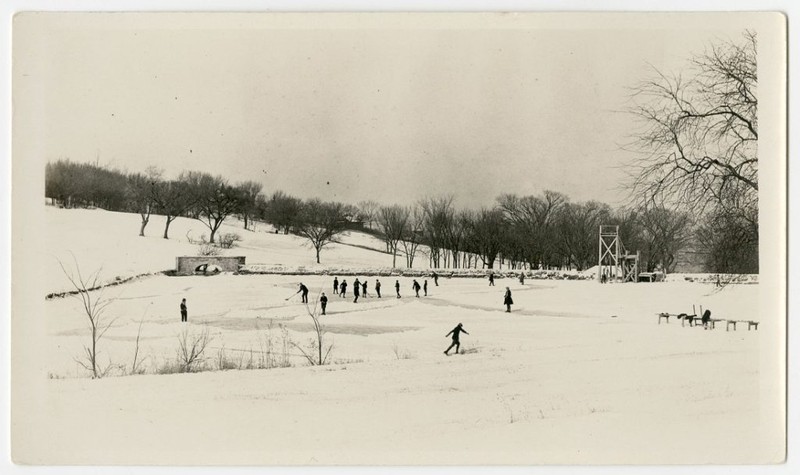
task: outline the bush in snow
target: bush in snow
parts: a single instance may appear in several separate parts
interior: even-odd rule
[[[220,248],[229,249],[236,246],[236,242],[241,241],[241,236],[235,233],[225,233],[220,236],[219,240],[219,244]]]

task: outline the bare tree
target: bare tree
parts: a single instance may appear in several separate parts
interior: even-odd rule
[[[312,366],[323,365],[327,364],[330,354],[334,347],[333,343],[327,341],[325,330],[319,319],[319,311],[317,305],[312,309],[306,304],[307,312],[312,319],[314,330],[314,337],[310,340],[305,348],[294,342],[290,342],[294,347],[298,349],[301,353]],[[316,303],[319,299],[319,296],[317,296]]]
[[[501,210],[482,208],[471,217],[469,224],[469,241],[474,248],[474,252],[481,258],[485,267],[493,270],[495,261],[502,248],[506,238],[507,230],[507,223],[504,218]]]
[[[424,214],[419,204],[408,208],[408,218],[401,237],[401,241],[406,259],[406,264],[408,268],[412,268],[417,251],[423,236],[423,232]]]
[[[205,173],[189,172],[185,177],[196,192],[197,200],[195,206],[195,217],[210,229],[209,243],[214,243],[216,233],[226,218],[238,210],[240,205],[240,197],[238,191],[219,175],[215,177]]]
[[[281,191],[275,191],[265,205],[264,214],[264,218],[278,229],[287,234],[296,223],[302,208],[302,201]]]
[[[365,201],[360,201],[357,205],[359,217],[365,224],[367,228],[372,229],[378,218],[381,206],[377,202],[370,200]]]
[[[165,226],[163,236],[164,239],[169,239],[169,228],[171,223],[178,217],[183,215],[196,204],[198,197],[196,191],[191,186],[183,173],[177,180],[170,180],[157,183],[153,190],[153,200],[157,210],[165,216]]]
[[[332,242],[334,238],[346,230],[347,222],[343,212],[343,206],[339,203],[325,203],[318,199],[313,199],[303,204],[300,214],[299,223],[296,227],[296,233],[309,240],[316,252],[316,262],[320,264],[320,253],[321,249]]]
[[[206,348],[211,341],[208,328],[204,327],[202,331],[198,333],[192,333],[185,327],[178,336],[179,346],[177,353],[177,357],[181,368],[181,372],[191,372],[196,370],[199,364],[203,362]]]
[[[239,196],[239,213],[241,213],[245,229],[249,229],[249,223],[250,219],[255,213],[257,208],[258,198],[261,193],[263,185],[253,181],[246,181],[239,184],[235,187]]]
[[[403,239],[404,235],[407,231],[407,226],[409,218],[409,209],[394,204],[393,206],[383,207],[379,210],[378,222],[383,232],[385,242],[386,242],[388,251],[392,254],[393,258],[392,267],[396,267],[396,260],[398,248],[398,243]]]
[[[732,190],[756,197],[758,189],[758,168],[757,145],[758,136],[757,97],[757,44],[755,31],[745,31],[740,41],[721,41],[710,45],[706,52],[693,56],[686,74],[669,75],[656,69],[654,78],[642,82],[633,89],[631,113],[640,119],[641,126],[629,147],[638,154],[633,166],[633,192],[637,200],[645,201],[661,197],[686,206],[695,211],[703,211],[707,206],[722,203]]]
[[[422,209],[424,217],[423,224],[423,233],[424,239],[430,250],[431,266],[439,268],[442,264],[442,257],[446,257],[446,253],[441,252],[446,249],[447,241],[447,231],[455,213],[453,205],[454,197],[449,195],[433,198],[426,198],[420,201],[420,205]]]
[[[144,236],[145,228],[149,221],[152,212],[155,206],[154,195],[154,191],[161,180],[161,171],[153,167],[148,167],[146,174],[136,173],[128,175],[127,180],[126,194],[130,208],[139,214],[141,218],[141,223],[139,236]]]
[[[101,339],[116,321],[118,317],[106,318],[105,311],[112,301],[103,296],[104,289],[99,278],[102,269],[98,269],[85,278],[82,274],[78,263],[73,254],[75,273],[68,271],[62,262],[58,260],[61,269],[76,291],[73,295],[80,299],[90,329],[91,341],[90,345],[84,347],[84,357],[76,358],[76,362],[92,373],[92,378],[99,378],[105,376],[112,365],[101,367],[98,361],[98,344]]]

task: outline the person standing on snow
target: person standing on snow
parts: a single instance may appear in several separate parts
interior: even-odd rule
[[[340,285],[340,297],[342,297],[342,298],[346,296],[346,292],[347,284],[345,279],[343,279]]]
[[[325,294],[324,291],[321,295],[320,299],[321,313],[322,315],[326,315],[326,308],[328,299]]]
[[[463,327],[460,322],[456,327],[447,334],[446,337],[452,335],[452,342],[450,346],[444,352],[444,354],[449,355],[449,351],[455,346],[456,348],[455,353],[457,354],[459,353],[460,343],[459,339],[461,331],[462,332],[468,335],[469,334]]]
[[[188,312],[186,304],[186,300],[187,299],[183,298],[180,305],[181,318],[181,322],[188,322]]]
[[[427,293],[428,284],[427,279],[425,279],[423,285],[424,294],[425,296],[429,295]]]
[[[354,286],[353,290],[354,294],[354,298],[353,303],[357,302],[360,295],[360,292],[361,286],[359,281],[357,277],[354,282]]]
[[[400,291],[400,287],[399,280],[396,280],[395,288],[396,290],[397,298],[401,298]]]
[[[513,302],[510,289],[509,287],[506,287],[506,291],[504,296],[504,300],[503,304],[507,306],[507,308],[506,312],[509,313],[511,312],[511,306]]]
[[[494,286],[495,285],[494,280],[494,276],[493,272],[490,272],[488,276],[490,286]]]
[[[338,294],[339,292],[339,282],[337,277],[334,277],[333,286],[333,290],[334,294]]]
[[[381,284],[379,280],[380,279],[376,279],[375,286],[375,290],[377,294],[378,298],[381,298],[381,292],[380,294]]]

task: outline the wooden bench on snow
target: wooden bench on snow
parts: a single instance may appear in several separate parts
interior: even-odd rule
[[[748,332],[753,328],[758,331],[758,326],[759,322],[750,320],[727,320],[726,327],[726,331],[729,331],[731,324],[736,331],[736,323],[748,323]]]

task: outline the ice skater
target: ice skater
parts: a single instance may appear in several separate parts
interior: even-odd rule
[[[415,292],[417,298],[419,298],[419,292],[421,288],[420,284],[414,279],[413,281],[412,288]]]
[[[183,298],[180,305],[181,321],[182,322],[188,322],[188,312],[185,298]]]
[[[400,291],[400,287],[399,280],[396,280],[395,286],[396,292],[396,298],[401,298]]]
[[[307,287],[302,283],[299,284],[299,289],[296,293],[295,295],[298,293],[302,293],[301,295],[301,299],[302,303],[308,303],[308,293],[309,291]]]
[[[339,284],[338,277],[334,277],[333,286],[333,291],[334,295],[339,293]]]
[[[423,284],[424,296],[425,296],[429,295],[427,293],[428,284],[427,279],[425,279]]]
[[[381,298],[381,291],[380,293],[381,285],[379,279],[376,279],[375,286],[375,290],[378,298]]]
[[[326,310],[328,299],[323,291],[320,297],[321,314],[326,316]]]
[[[513,300],[511,294],[510,288],[506,286],[506,291],[504,297],[504,304],[507,308],[506,312],[509,313],[511,312],[511,305],[513,305]]]
[[[434,270],[432,273],[432,277],[434,280],[435,287],[436,286],[438,286],[438,275]]]
[[[490,272],[488,276],[489,282],[489,286],[495,286],[494,277],[494,276],[493,272]]]
[[[347,283],[345,279],[343,279],[340,285],[340,291],[339,293],[340,297],[344,298],[346,295]]]
[[[446,337],[452,335],[452,342],[450,346],[444,352],[445,355],[449,355],[449,351],[455,346],[456,348],[455,353],[457,354],[459,353],[460,343],[459,339],[461,331],[462,332],[468,335],[469,334],[463,327],[461,322],[456,327],[447,334]]]
[[[524,272],[521,272],[519,277],[519,281],[521,285],[524,285],[525,277]]]
[[[361,286],[359,281],[357,277],[354,282],[353,292],[354,294],[354,298],[353,303],[357,303],[360,293]]]
[[[362,295],[365,299],[366,298],[368,297],[367,293],[368,285],[367,280],[365,279],[362,284]]]

